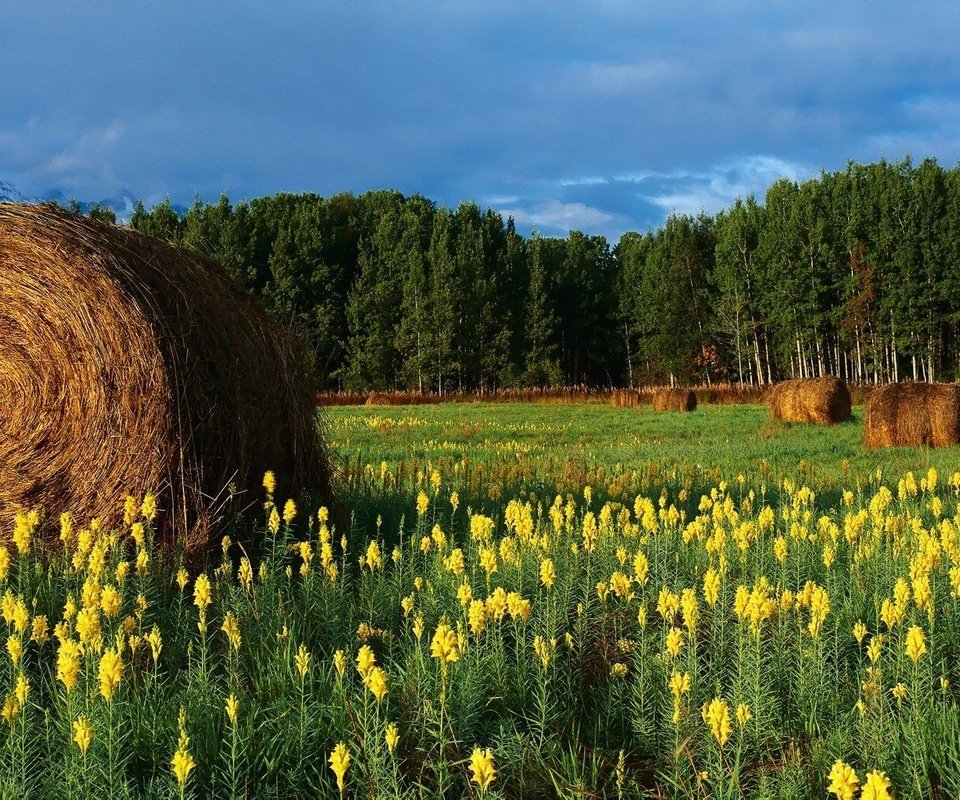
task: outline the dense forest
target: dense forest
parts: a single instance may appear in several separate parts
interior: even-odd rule
[[[292,324],[306,336],[324,389],[458,391],[525,385],[639,385],[645,383],[735,381],[763,384],[784,377],[835,374],[857,381],[950,380],[960,376],[960,167],[945,169],[930,159],[916,165],[908,160],[857,165],[798,184],[785,179],[772,184],[762,201],[751,196],[714,216],[671,216],[656,232],[627,232],[613,245],[603,237],[573,231],[565,238],[519,235],[512,221],[468,202],[451,211],[421,197],[386,191],[328,197],[281,194],[232,205],[226,196],[214,205],[198,201],[182,216],[165,203],[148,210],[139,204],[129,223],[135,228],[215,257],[281,320]]]

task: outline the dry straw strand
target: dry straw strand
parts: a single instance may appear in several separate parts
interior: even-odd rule
[[[833,376],[825,376],[817,378],[788,380],[774,385],[767,394],[767,403],[774,418],[790,422],[798,422],[828,425],[851,420],[851,399],[849,389],[844,381]]]
[[[244,505],[254,501],[263,472],[268,468],[287,478],[289,490],[305,488],[329,498],[330,475],[317,428],[311,381],[303,372],[299,349],[214,262],[131,230],[80,217],[48,205],[0,204],[0,519],[8,519],[19,508],[42,508],[51,520],[64,510],[116,526],[123,496],[156,492],[166,513],[160,535],[165,542],[181,541],[190,559],[202,558],[215,538],[229,484],[239,488]]]

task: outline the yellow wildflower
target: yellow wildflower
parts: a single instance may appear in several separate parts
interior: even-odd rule
[[[364,678],[364,682],[366,686],[376,699],[378,703],[385,697],[388,692],[388,687],[386,673],[382,668],[374,666]]]
[[[357,669],[361,676],[365,678],[368,673],[372,670],[376,662],[375,656],[372,649],[367,644],[360,647],[356,660]]]
[[[345,787],[344,780],[348,768],[351,761],[351,757],[344,742],[341,742],[336,745],[329,758],[329,764],[337,779],[337,783],[339,791],[342,795]]]
[[[88,719],[86,716],[80,716],[73,722],[73,740],[77,745],[80,750],[82,755],[85,757],[93,738],[93,731]]]
[[[831,769],[829,776],[830,783],[827,788],[838,800],[853,800],[856,793],[859,782],[858,776],[851,766],[838,759]]]
[[[391,723],[386,726],[385,735],[385,740],[389,752],[393,753],[399,740],[399,733],[397,727],[394,723]]]
[[[684,635],[682,629],[673,626],[667,634],[665,646],[667,653],[674,658],[678,656],[684,644]]]
[[[17,636],[13,635],[9,636],[6,644],[7,650],[13,666],[17,666],[19,663],[23,653],[23,649],[21,639]]]
[[[100,691],[103,697],[110,703],[119,685],[123,675],[124,665],[119,653],[113,649],[108,649],[101,658],[99,668]]]
[[[860,800],[892,800],[891,796],[889,792],[890,783],[884,772],[880,771],[866,773],[866,781],[861,791]]]
[[[238,651],[241,643],[241,634],[238,622],[232,611],[228,611],[225,616],[224,620],[221,627],[222,631],[226,634],[229,644],[234,651]]]
[[[147,493],[144,497],[141,507],[142,516],[147,520],[152,522],[155,518],[157,513],[157,507],[155,494]]]
[[[421,490],[418,495],[416,502],[416,508],[418,516],[423,517],[427,512],[430,503],[428,495],[423,491]]]
[[[732,731],[728,704],[722,699],[716,698],[702,706],[702,717],[722,750]]]
[[[232,692],[228,697],[225,706],[225,711],[231,724],[235,726],[237,721],[237,717],[239,708],[239,702],[236,696]]]
[[[490,785],[495,779],[496,773],[493,755],[490,749],[481,750],[480,748],[474,748],[470,761],[470,766],[473,781],[479,788],[482,795]]]
[[[928,651],[925,642],[925,635],[923,630],[917,626],[912,626],[909,630],[906,637],[905,651],[909,658],[915,663]]]
[[[298,651],[295,657],[295,667],[302,680],[305,679],[309,666],[311,656],[304,644],[302,642],[299,646]]]
[[[269,498],[272,497],[276,490],[276,478],[273,471],[266,471],[264,475],[262,484]]]
[[[439,659],[444,666],[449,662],[454,662],[458,660],[460,655],[459,650],[459,640],[456,634],[446,622],[441,622],[438,626],[433,637],[431,644],[431,654],[433,658]]]

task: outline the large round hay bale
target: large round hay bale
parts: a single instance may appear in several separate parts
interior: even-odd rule
[[[42,508],[51,520],[67,509],[80,521],[98,517],[105,525],[119,524],[124,496],[156,492],[162,512],[159,533],[165,544],[182,543],[191,560],[203,556],[214,539],[230,485],[243,492],[232,506],[258,503],[264,470],[274,469],[284,490],[329,493],[329,470],[318,435],[312,389],[294,345],[216,263],[130,230],[72,215],[54,207],[0,204],[0,519],[5,523],[18,508]]]
[[[960,444],[960,386],[947,384],[933,384],[914,382],[906,382],[879,387],[871,392],[866,403],[865,426],[865,443],[868,448],[899,446],[919,446],[944,447]]]
[[[849,389],[844,381],[833,376],[825,376],[818,378],[788,380],[774,385],[767,394],[767,403],[774,418],[790,422],[801,422],[828,425],[851,420],[851,399]]]
[[[657,411],[672,411],[691,412],[697,409],[697,396],[695,392],[689,389],[677,388],[663,388],[654,393],[651,401],[653,409]]]
[[[610,402],[613,407],[621,408],[636,407],[639,405],[639,393],[633,389],[620,389],[611,391]]]
[[[364,405],[368,407],[383,406],[387,406],[392,405],[390,395],[383,393],[370,393],[366,399]]]

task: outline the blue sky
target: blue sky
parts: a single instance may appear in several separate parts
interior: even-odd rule
[[[235,200],[284,191],[324,194],[384,188],[421,193],[447,206],[471,199],[515,217],[521,229],[563,234],[569,227],[609,236],[659,225],[669,212],[713,211],[784,176],[801,179],[857,161],[933,156],[949,167],[960,158],[960,3],[587,2],[429,0],[365,2],[60,2],[0,0],[0,177],[31,197],[55,189],[88,201],[125,193],[188,204],[195,194],[212,201],[224,190]]]

